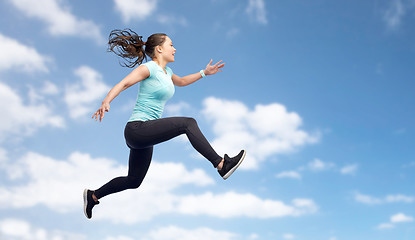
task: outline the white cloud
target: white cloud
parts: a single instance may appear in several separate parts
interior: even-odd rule
[[[415,8],[415,2],[412,0],[392,0],[388,2],[388,6],[382,13],[382,19],[385,23],[388,30],[396,31],[396,30],[400,29],[403,24],[404,26],[404,21],[406,16],[412,13],[413,15],[413,11]]]
[[[288,178],[297,179],[301,179],[301,177],[300,173],[299,173],[295,171],[285,171],[283,172],[282,172],[276,175],[277,178]]]
[[[248,239],[252,240],[257,239],[259,239],[259,235],[254,233],[253,233],[249,235],[248,238]]]
[[[153,230],[146,235],[143,240],[178,240],[176,239],[185,240],[209,240],[213,239],[228,240],[237,239],[237,235],[234,233],[223,231],[214,230],[207,228],[199,228],[191,230],[181,228],[174,226],[167,226],[169,227],[158,228],[160,229]]]
[[[334,164],[330,162],[324,162],[321,160],[316,158],[316,159],[312,160],[314,161],[309,162],[308,167],[313,171],[323,171],[328,170],[334,167]]]
[[[104,240],[134,240],[134,239],[129,237],[123,236],[119,236],[117,237],[108,237]]]
[[[355,197],[354,197],[357,202],[363,203],[371,205],[379,204],[382,203],[382,200],[371,196],[362,194],[357,192],[356,194],[355,192]]]
[[[151,16],[151,19],[161,24],[166,25],[170,25],[174,24],[176,25],[187,26],[188,22],[186,18],[182,16],[176,16],[164,13],[155,15],[156,10],[158,1],[156,0],[114,0],[115,8],[117,12],[119,12],[124,23],[129,23],[134,20],[143,21]]]
[[[213,130],[217,137],[212,142],[212,144],[219,154],[224,153],[231,155],[238,153],[240,149],[246,148],[247,152],[247,158],[241,166],[242,169],[249,169],[258,168],[260,162],[264,161],[269,157],[276,154],[289,153],[294,151],[300,147],[309,144],[316,143],[319,139],[319,134],[310,134],[300,129],[302,121],[299,115],[294,112],[288,112],[283,105],[276,103],[265,105],[257,105],[254,110],[251,110],[241,102],[221,99],[210,97],[203,101],[204,107],[202,112],[209,121],[213,122]]]
[[[407,222],[411,222],[413,221],[413,217],[409,216],[406,215],[402,213],[400,213],[393,215],[390,219],[391,223],[396,223]]]
[[[246,9],[246,13],[257,22],[263,24],[267,24],[266,9],[264,0],[249,0],[249,1],[248,5]]]
[[[94,208],[94,219],[105,219],[117,223],[130,223],[148,221],[157,216],[168,213],[173,213],[185,215],[204,215],[223,218],[228,218],[244,216],[255,218],[268,218],[292,216],[298,216],[314,213],[319,209],[312,199],[293,199],[289,205],[277,200],[262,199],[252,194],[243,194],[232,192],[217,194],[209,192],[197,195],[175,194],[174,190],[189,184],[198,187],[205,187],[214,184],[214,180],[207,175],[203,170],[198,169],[190,170],[180,163],[160,163],[153,161],[142,185],[138,190],[127,190],[101,199],[101,204]],[[93,158],[89,155],[77,152],[72,153],[67,160],[58,160],[31,152],[19,159],[0,165],[9,180],[0,185],[0,208],[28,208],[43,205],[57,212],[64,213],[82,210],[81,194],[84,188],[96,189],[112,178],[125,175],[127,171],[127,166],[118,164],[113,160],[102,158]],[[212,202],[221,203],[212,209]],[[141,214],[131,214],[132,209]]]
[[[407,196],[399,194],[395,195],[389,195],[385,197],[385,201],[388,203],[401,202],[407,203],[411,203],[415,201],[415,197]]]
[[[30,103],[34,105],[40,102],[47,100],[47,97],[57,95],[59,92],[59,90],[56,85],[48,81],[45,81],[40,89],[37,89],[31,86],[29,86],[29,91],[28,96],[29,94]]]
[[[318,208],[312,199],[293,199],[290,206],[280,201],[267,199],[262,199],[252,194],[241,194],[233,192],[229,192],[222,194],[215,194],[208,192],[201,195],[189,195],[182,198],[179,203],[178,210],[180,213],[194,215],[203,215],[214,216],[223,218],[240,217],[242,216],[260,219],[293,216],[298,216],[315,213]],[[213,208],[211,207],[212,203],[220,203]]]
[[[390,6],[386,11],[383,17],[383,18],[386,23],[388,28],[393,30],[398,28],[401,24],[402,19],[405,14],[405,8],[401,0],[394,0],[390,2]]]
[[[127,167],[122,165],[117,165],[114,161],[103,158],[98,158],[94,159],[87,154],[75,152],[70,155],[67,160],[56,160],[52,158],[35,153],[30,152],[14,163],[11,162],[3,167],[7,173],[10,180],[26,180],[26,183],[9,187],[4,186],[0,186],[0,198],[1,208],[19,208],[32,207],[38,204],[43,204],[58,212],[66,212],[74,210],[79,207],[81,203],[79,199],[83,189],[88,186],[97,188],[107,182],[109,178],[127,174]],[[213,184],[213,180],[206,175],[202,170],[198,169],[191,171],[187,170],[182,164],[170,163],[161,163],[153,162],[147,178],[150,178],[149,182],[140,190],[155,195],[163,194],[172,190],[184,184],[193,184],[197,186],[202,186]],[[130,199],[137,198],[133,193]],[[198,182],[193,180],[198,178]],[[25,199],[31,199],[29,202]]]
[[[3,162],[7,161],[8,157],[8,155],[7,150],[0,147],[0,163]]]
[[[157,16],[156,19],[160,24],[169,25],[176,24],[174,25],[179,25],[184,27],[188,25],[188,23],[187,19],[182,16],[177,16],[162,14],[161,14]]]
[[[403,195],[402,194],[388,195],[383,198],[378,198],[368,195],[362,194],[358,192],[356,192],[354,197],[357,202],[364,203],[370,205],[382,204],[389,203],[410,203],[415,202],[415,197]]]
[[[14,163],[11,163],[4,169],[8,174],[10,180],[21,180],[22,184],[10,186],[0,186],[0,203],[6,208],[21,208],[32,207],[41,204],[45,205],[54,210],[60,212],[67,212],[73,210],[77,207],[84,185],[88,183],[98,185],[100,181],[106,181],[105,177],[99,175],[91,178],[88,172],[93,169],[105,176],[109,173],[121,172],[120,167],[115,165],[112,161],[105,159],[92,159],[87,155],[76,152],[70,155],[67,161],[53,159],[36,153],[30,152]],[[30,201],[25,200],[30,198]]]
[[[48,126],[55,127],[64,127],[64,119],[61,117],[53,114],[50,106],[43,103],[40,103],[25,105],[25,101],[21,98],[16,91],[7,85],[0,82],[0,109],[2,109],[2,116],[0,119],[0,142],[10,136],[21,138],[32,134],[39,128]]]
[[[283,233],[283,239],[295,239],[295,236],[293,234],[289,233],[285,233],[284,235]]]
[[[51,231],[36,227],[33,226],[29,223],[23,220],[17,219],[13,219],[4,219],[0,220],[0,236],[4,237],[8,240],[47,240],[51,239],[68,240],[77,239],[82,240],[87,238],[82,235],[59,231]]]
[[[116,10],[120,12],[122,16],[124,23],[128,23],[132,20],[143,20],[145,19],[155,12],[157,5],[157,0],[114,0]]]
[[[390,223],[382,223],[378,225],[377,228],[377,229],[382,230],[387,229],[391,229],[395,227],[395,225]]]
[[[170,103],[166,105],[165,110],[165,115],[170,116],[180,116],[184,114],[184,112],[189,110],[190,108],[191,110],[191,106],[189,103],[182,101],[181,101],[177,103]]]
[[[284,178],[301,179],[302,177],[301,173],[299,172],[310,171],[315,172],[315,173],[332,170],[337,172],[338,171],[335,164],[331,162],[326,162],[321,160],[317,158],[313,159],[315,160],[310,161],[307,165],[299,167],[296,171],[285,171],[281,172],[276,175],[277,178]],[[353,164],[355,165],[348,165],[340,169],[339,172],[342,174],[354,174],[357,170],[357,164]],[[359,194],[359,195],[355,197],[364,202],[365,201],[369,201],[366,196]]]
[[[103,79],[101,74],[95,70],[87,66],[82,66],[74,71],[74,74],[81,79],[77,82],[66,87],[64,99],[69,109],[70,117],[74,119],[78,119],[83,118],[88,116],[92,116],[93,112],[100,106],[100,100],[104,100],[105,94],[109,92],[110,87],[104,83]]]
[[[0,53],[0,71],[8,70],[12,69],[17,70],[21,70],[25,72],[33,72],[37,71],[44,72],[49,72],[47,65],[52,62],[51,58],[38,53],[36,49],[32,47],[27,46],[21,43],[16,40],[0,34]]]
[[[71,13],[69,6],[64,4],[64,0],[40,0],[36,1],[28,0],[9,0],[13,5],[27,16],[39,19],[47,24],[49,33],[56,36],[78,36],[95,40],[97,43],[102,44],[106,42],[105,38],[102,35],[98,26],[93,21],[81,19]]]
[[[51,82],[49,81],[45,81],[42,90],[41,88],[41,93],[47,95],[55,95],[59,93],[59,90],[57,86]]]
[[[395,224],[403,223],[407,222],[411,222],[415,219],[413,217],[405,215],[406,214],[400,213],[398,213],[390,217],[390,222],[386,223],[382,223],[377,226],[377,229],[382,230],[387,229],[391,229],[395,227]]]
[[[6,168],[6,167],[8,164],[8,154],[7,150],[0,147],[0,170]]]
[[[351,164],[353,165],[348,165],[343,167],[343,168],[340,169],[341,174],[348,175],[354,175],[358,169],[358,165],[356,164]]]

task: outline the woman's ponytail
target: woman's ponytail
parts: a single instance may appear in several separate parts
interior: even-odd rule
[[[113,52],[124,59],[124,63],[120,64],[123,66],[132,68],[137,65],[141,64],[146,57],[145,51],[144,49],[145,43],[142,39],[142,36],[137,35],[135,32],[130,29],[120,30],[115,30],[111,31],[110,36],[109,34],[108,51]]]
[[[165,40],[167,35],[163,33],[157,33],[152,35],[148,38],[146,43],[142,39],[143,37],[138,35],[130,29],[120,30],[117,29],[112,31],[109,36],[108,50],[123,58],[124,62],[122,66],[133,68],[137,65],[139,65],[145,60],[147,60],[147,56],[153,59],[155,56],[154,51],[156,46],[163,44]]]

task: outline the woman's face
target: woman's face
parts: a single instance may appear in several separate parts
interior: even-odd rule
[[[167,36],[164,42],[160,47],[161,49],[161,53],[160,53],[163,58],[168,62],[174,62],[174,57],[176,50],[173,46],[172,40]]]

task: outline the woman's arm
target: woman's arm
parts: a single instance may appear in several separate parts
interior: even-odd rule
[[[108,112],[110,108],[110,104],[114,98],[118,96],[121,92],[139,82],[149,77],[150,73],[147,67],[143,65],[141,65],[133,70],[133,71],[111,89],[103,101],[101,107],[93,114],[92,118],[96,117],[95,118],[96,121],[99,117],[99,121],[101,121],[105,114],[105,112]]]
[[[200,72],[194,74],[188,75],[184,77],[180,77],[175,74],[173,74],[172,78],[174,85],[181,87],[189,85],[193,83],[202,78],[202,76]],[[211,64],[213,60],[211,58],[211,60],[204,70],[203,70],[205,75],[212,75],[217,73],[218,72],[222,71],[221,67],[222,68],[224,67],[225,63],[219,64],[223,61],[222,60],[218,62],[214,65],[211,65]]]

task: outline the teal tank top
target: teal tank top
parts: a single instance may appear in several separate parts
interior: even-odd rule
[[[160,66],[153,61],[150,61],[142,64],[147,67],[151,75],[146,79],[142,80],[140,83],[137,99],[133,112],[129,120],[129,122],[138,120],[143,121],[152,120],[161,118],[166,103],[174,94],[175,90],[174,85],[172,79],[173,72],[170,68],[166,66],[165,71],[168,73],[166,74]]]

